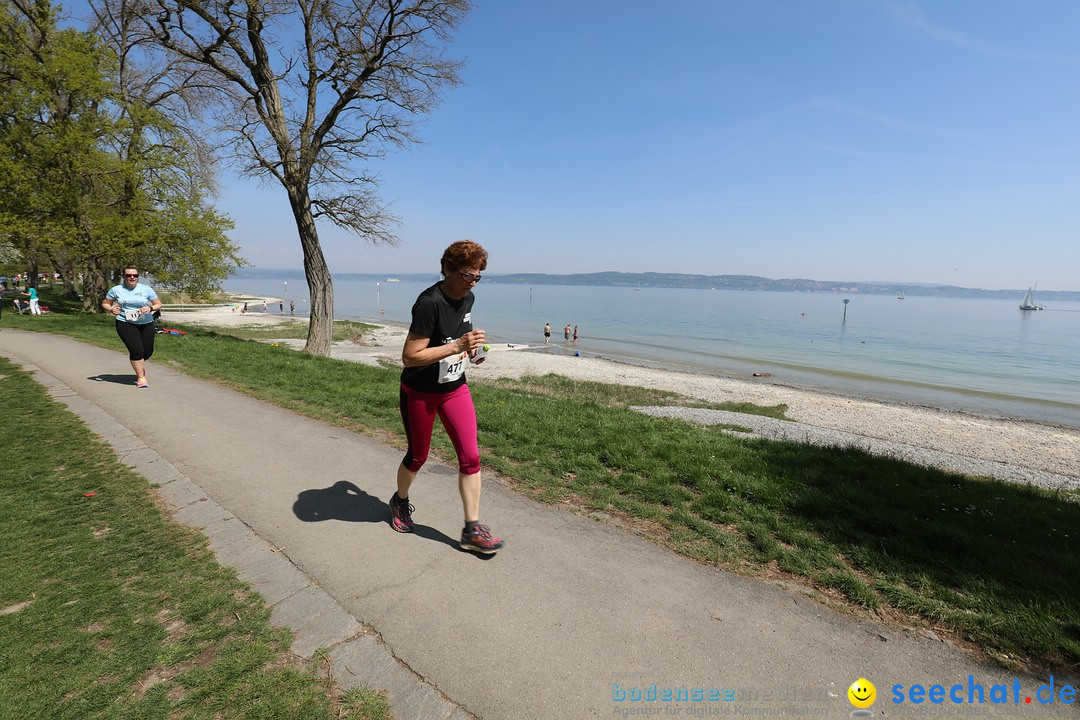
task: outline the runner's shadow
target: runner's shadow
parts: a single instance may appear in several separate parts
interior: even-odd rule
[[[134,372],[122,375],[108,374],[101,374],[88,377],[88,380],[100,382],[108,382],[118,384],[130,385],[134,384]]]
[[[300,492],[293,506],[294,515],[303,522],[319,522],[329,520],[338,520],[347,522],[386,523],[389,527],[390,519],[390,512],[387,502],[368,494],[349,481],[339,481],[329,488],[304,490]],[[440,542],[458,548],[458,542],[435,529],[416,523],[414,534],[425,539]]]

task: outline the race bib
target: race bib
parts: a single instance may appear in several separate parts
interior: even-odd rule
[[[466,362],[468,356],[466,351],[440,360],[439,366],[438,383],[448,383],[458,380],[463,375]]]
[[[136,322],[140,320],[142,316],[142,312],[138,309],[127,309],[123,311],[125,320],[129,322]]]

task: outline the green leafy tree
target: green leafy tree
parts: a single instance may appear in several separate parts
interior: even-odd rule
[[[0,223],[6,230],[8,239],[21,253],[27,268],[35,278],[40,260],[60,253],[75,237],[78,218],[90,192],[94,169],[110,163],[99,145],[110,130],[110,121],[100,108],[101,100],[109,94],[107,75],[109,59],[92,36],[72,30],[57,30],[54,9],[46,1],[15,0],[0,7],[0,104],[0,173],[6,180],[0,187]]]
[[[9,92],[0,99],[0,173],[13,179],[0,188],[0,217],[10,242],[21,251],[32,273],[41,258],[60,271],[72,293],[76,276],[83,277],[83,308],[93,311],[100,310],[100,300],[123,264],[136,263],[168,288],[206,295],[243,262],[226,234],[233,224],[205,201],[212,189],[210,155],[187,128],[169,118],[184,116],[171,101],[183,97],[171,84],[185,85],[177,66],[153,66],[153,54],[140,52],[140,38],[104,21],[98,28],[116,32],[84,32],[56,27],[56,11],[45,1],[16,0],[0,9],[0,80]]]
[[[232,226],[232,222],[204,205],[194,204],[183,208],[180,202],[174,204],[164,216],[167,222],[159,228],[160,238],[165,240],[148,245],[143,255],[143,264],[151,270],[155,283],[161,288],[190,295],[198,298],[205,297],[220,289],[222,283],[242,261],[235,253],[235,249],[225,234]],[[223,258],[230,260],[223,264]]]

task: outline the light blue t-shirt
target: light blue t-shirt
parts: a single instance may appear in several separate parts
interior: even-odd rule
[[[148,286],[140,283],[130,290],[123,284],[117,285],[109,290],[106,297],[114,304],[119,303],[121,308],[121,313],[115,318],[121,322],[128,322],[134,324],[148,324],[154,321],[151,313],[144,314],[137,320],[133,321],[126,319],[125,312],[149,306],[152,300],[158,299],[156,292]]]
[[[28,290],[29,300],[37,300],[38,296],[36,288],[30,287]]]

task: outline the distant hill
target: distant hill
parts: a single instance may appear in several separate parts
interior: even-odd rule
[[[484,273],[484,283],[535,285],[565,285],[749,290],[880,295],[897,295],[902,289],[907,297],[922,296],[1016,299],[1019,303],[1027,288],[992,290],[920,283],[905,283],[878,281],[824,281],[805,279],[776,279],[747,275],[706,275],[675,273],[630,273],[609,271],[593,273],[561,274],[530,273],[508,274]],[[394,278],[404,281],[434,282],[439,279],[438,273],[334,273],[335,277],[384,281]],[[304,275],[301,270],[283,270],[243,268],[236,272],[236,277],[286,279]],[[1055,300],[1080,302],[1080,291],[1046,291],[1039,289],[1036,294],[1040,303]]]
[[[920,296],[1022,299],[1026,289],[1004,290],[992,290],[917,283],[905,284],[892,282],[824,281],[805,279],[776,279],[747,275],[704,275],[677,273],[644,273],[599,272],[595,273],[560,274],[529,273],[485,275],[485,281],[514,284],[555,285],[572,285],[746,290],[887,295],[897,295],[902,289],[907,297]],[[1038,290],[1037,295],[1040,302],[1052,300],[1080,301],[1080,291],[1048,291]]]

